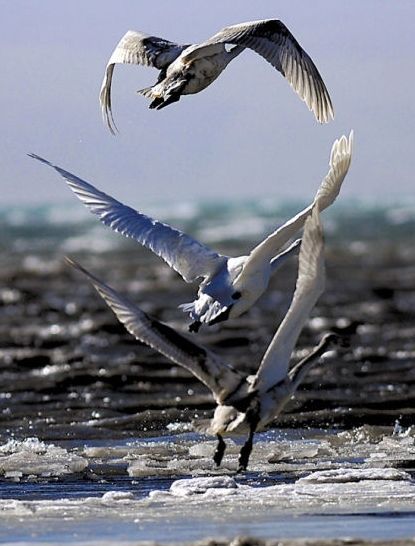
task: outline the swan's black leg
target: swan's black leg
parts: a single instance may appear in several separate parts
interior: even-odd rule
[[[249,460],[253,445],[254,430],[250,430],[247,440],[241,449],[238,460],[239,464],[238,468],[237,473],[239,473],[246,470]]]
[[[150,104],[150,108],[154,108],[154,107],[158,110],[162,109],[167,106],[175,102],[179,101],[181,96],[179,93],[177,93],[170,95],[166,100],[162,100],[162,102],[156,106],[151,106]]]
[[[259,418],[258,414],[259,408],[256,408],[256,411],[251,412],[248,410],[247,414],[250,413],[249,417],[250,425],[250,429],[247,440],[241,449],[238,460],[239,464],[237,472],[238,473],[245,471],[248,465],[250,455],[252,450],[253,444],[253,438],[257,427],[259,422]]]
[[[199,330],[201,326],[201,322],[197,320],[196,320],[190,324],[188,328],[189,332],[192,332],[197,333]]]
[[[217,434],[218,441],[215,452],[213,458],[214,461],[217,467],[221,466],[220,465],[226,449],[226,445],[221,435]]]
[[[160,106],[159,105],[163,103],[164,99],[163,97],[157,97],[153,99],[149,105],[149,109],[156,109]]]
[[[208,325],[213,325],[223,321],[226,321],[229,317],[230,312],[234,304],[232,304],[225,308],[225,310],[220,313],[215,317],[211,320],[209,321]]]

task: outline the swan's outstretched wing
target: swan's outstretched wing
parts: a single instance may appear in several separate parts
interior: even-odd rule
[[[88,277],[90,281],[120,321],[132,335],[142,342],[156,350],[177,364],[187,369],[210,389],[218,402],[222,402],[243,381],[244,376],[220,360],[218,356],[145,313],[140,308],[98,279],[74,261],[66,258],[67,262]]]
[[[142,32],[128,31],[121,39],[112,53],[107,65],[100,92],[100,101],[103,117],[110,131],[114,134],[117,129],[113,118],[111,106],[111,87],[114,68],[116,64],[134,64],[154,67],[161,70],[165,68],[174,61],[187,46],[174,43],[164,39],[148,35]]]
[[[299,258],[299,268],[295,292],[289,309],[272,340],[263,358],[253,384],[252,388],[263,392],[270,388],[286,377],[289,365],[290,357],[302,329],[309,315],[317,300],[324,290],[325,277],[324,258],[324,246],[322,230],[320,223],[318,206],[314,206],[310,217],[306,220]]]
[[[329,164],[330,168],[328,173],[322,182],[319,189],[316,194],[314,202],[318,202],[319,210],[322,211],[332,204],[338,196],[343,182],[348,172],[351,163],[353,146],[353,131],[351,131],[348,138],[344,135],[339,139],[334,142],[331,151]]]
[[[307,217],[309,216],[314,204],[318,202],[320,213],[334,202],[338,195],[351,163],[353,139],[353,131],[351,131],[349,137],[343,136],[334,142],[331,152],[329,166],[329,171],[323,180],[315,196],[313,203],[293,217],[271,234],[252,250],[249,257],[245,263],[242,271],[235,283],[235,289],[239,284],[243,285],[245,277],[251,275],[252,271],[256,270],[259,264],[269,262],[280,250],[303,226]]]
[[[165,261],[183,277],[186,282],[192,282],[199,277],[209,277],[227,259],[210,249],[184,233],[139,212],[119,202],[90,184],[67,171],[34,154],[29,154],[29,156],[38,160],[53,168],[65,179],[72,190],[91,212],[97,215],[102,223],[125,236],[133,239],[151,250]]]
[[[204,53],[202,49],[218,43],[239,45],[253,50],[262,56],[284,76],[295,91],[313,113],[319,122],[327,122],[334,117],[333,109],[330,97],[322,78],[312,60],[284,24],[278,20],[262,20],[238,24],[224,28],[188,55],[195,57]]]

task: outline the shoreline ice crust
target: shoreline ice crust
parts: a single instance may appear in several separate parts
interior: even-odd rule
[[[249,511],[249,517],[284,513],[297,514],[313,514],[317,509],[319,514],[346,514],[369,510],[373,512],[412,511],[415,503],[415,484],[409,473],[392,468],[371,470],[363,469],[348,470],[344,474],[338,470],[312,473],[292,484],[285,483],[261,487],[237,483],[236,479],[229,476],[201,477],[174,481],[168,491],[154,490],[144,499],[137,500],[131,492],[108,491],[99,497],[88,497],[78,500],[62,499],[30,501],[16,500],[0,500],[0,518],[23,517],[49,518],[60,517],[63,511],[66,517],[74,517],[83,519],[106,516],[126,518],[139,517],[140,521],[160,521],[164,518],[182,517],[184,509],[192,508],[192,516],[218,520],[241,516]]]
[[[395,511],[410,512],[415,504],[415,483],[410,473],[396,467],[406,461],[403,466],[415,467],[415,448],[413,431],[409,429],[394,436],[379,427],[360,427],[350,431],[328,434],[306,434],[303,440],[296,435],[291,439],[270,440],[268,434],[260,435],[253,454],[251,471],[247,475],[235,476],[236,460],[239,446],[231,442],[224,469],[213,470],[211,456],[215,442],[178,436],[176,441],[133,441],[117,446],[92,446],[70,450],[32,438],[21,441],[11,440],[0,447],[0,472],[9,482],[25,479],[34,483],[38,480],[55,480],[82,477],[82,472],[94,470],[108,485],[102,493],[73,500],[62,481],[62,497],[46,500],[0,499],[0,518],[58,518],[61,514],[81,520],[99,517],[114,517],[156,522],[166,518],[179,518],[190,508],[194,517],[226,521],[241,517],[249,511],[249,516],[268,517],[284,514],[350,514],[368,511],[375,513]],[[111,490],[111,477],[122,476],[130,475],[126,491]],[[168,490],[160,490],[157,480],[167,476],[173,479]],[[139,498],[143,486],[152,484],[148,494]]]

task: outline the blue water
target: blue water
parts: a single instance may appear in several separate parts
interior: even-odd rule
[[[0,227],[2,234],[0,249],[27,252],[63,250],[74,251],[91,250],[91,244],[95,252],[104,252],[124,248],[129,242],[100,225],[96,218],[77,202],[66,205],[50,205],[0,208]],[[143,207],[143,212],[183,230],[207,244],[229,242],[258,241],[308,204],[304,202],[278,202],[262,199],[258,200],[231,202],[209,202],[151,203]],[[342,200],[324,212],[326,234],[328,238],[352,241],[412,238],[415,228],[415,202],[379,204]]]
[[[27,501],[40,500],[69,499],[69,500],[80,499],[88,497],[100,497],[108,491],[110,486],[111,491],[134,493],[134,498],[139,499],[147,497],[149,493],[155,489],[165,491],[169,489],[175,478],[156,477],[136,479],[127,476],[123,477],[118,476],[115,478],[111,478],[109,482],[106,478],[99,481],[82,481],[78,479],[70,479],[63,481],[51,481],[21,482],[17,483],[9,481],[0,484],[0,499],[11,499]],[[184,479],[190,476],[183,476]]]

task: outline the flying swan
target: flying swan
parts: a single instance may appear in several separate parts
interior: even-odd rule
[[[180,305],[183,311],[188,313],[193,321],[189,327],[190,331],[197,331],[202,323],[210,325],[239,316],[250,308],[267,288],[271,277],[281,264],[298,249],[299,240],[295,241],[287,249],[281,250],[303,226],[314,204],[318,204],[320,211],[324,210],[335,201],[350,165],[352,152],[353,132],[348,139],[344,136],[334,142],[331,152],[329,172],[323,180],[312,203],[272,233],[253,249],[248,256],[230,257],[219,254],[186,234],[168,225],[153,219],[123,204],[71,173],[34,154],[29,155],[53,168],[65,179],[72,190],[91,212],[97,215],[102,223],[151,250],[182,276],[186,282],[193,282],[202,277],[197,296],[193,302]]]
[[[107,64],[100,92],[100,101],[103,117],[111,133],[115,134],[117,129],[113,118],[111,100],[111,85],[115,64],[130,64],[150,66],[160,70],[156,85],[137,91],[151,100],[150,108],[160,109],[179,100],[184,95],[197,93],[209,86],[221,73],[231,61],[246,48],[253,50],[264,58],[286,78],[293,89],[313,113],[319,122],[327,122],[334,117],[333,109],[330,97],[322,78],[312,60],[283,23],[278,20],[271,19],[241,23],[226,27],[204,42],[192,45],[180,45],[170,41],[143,33],[130,30],[123,36],[113,52]]]
[[[266,351],[256,375],[248,376],[222,360],[208,349],[196,343],[145,313],[137,306],[71,260],[67,259],[72,266],[83,272],[129,332],[138,339],[164,355],[175,363],[187,369],[211,390],[217,406],[207,432],[217,436],[218,442],[213,460],[219,467],[226,448],[222,435],[236,433],[248,433],[247,439],[240,452],[239,459],[239,471],[247,469],[255,431],[262,429],[278,416],[312,366],[339,338],[334,334],[326,334],[310,354],[289,369],[290,357],[300,333],[324,287],[325,278],[322,234],[317,204],[306,221],[300,250],[298,274],[295,292],[289,309]]]

